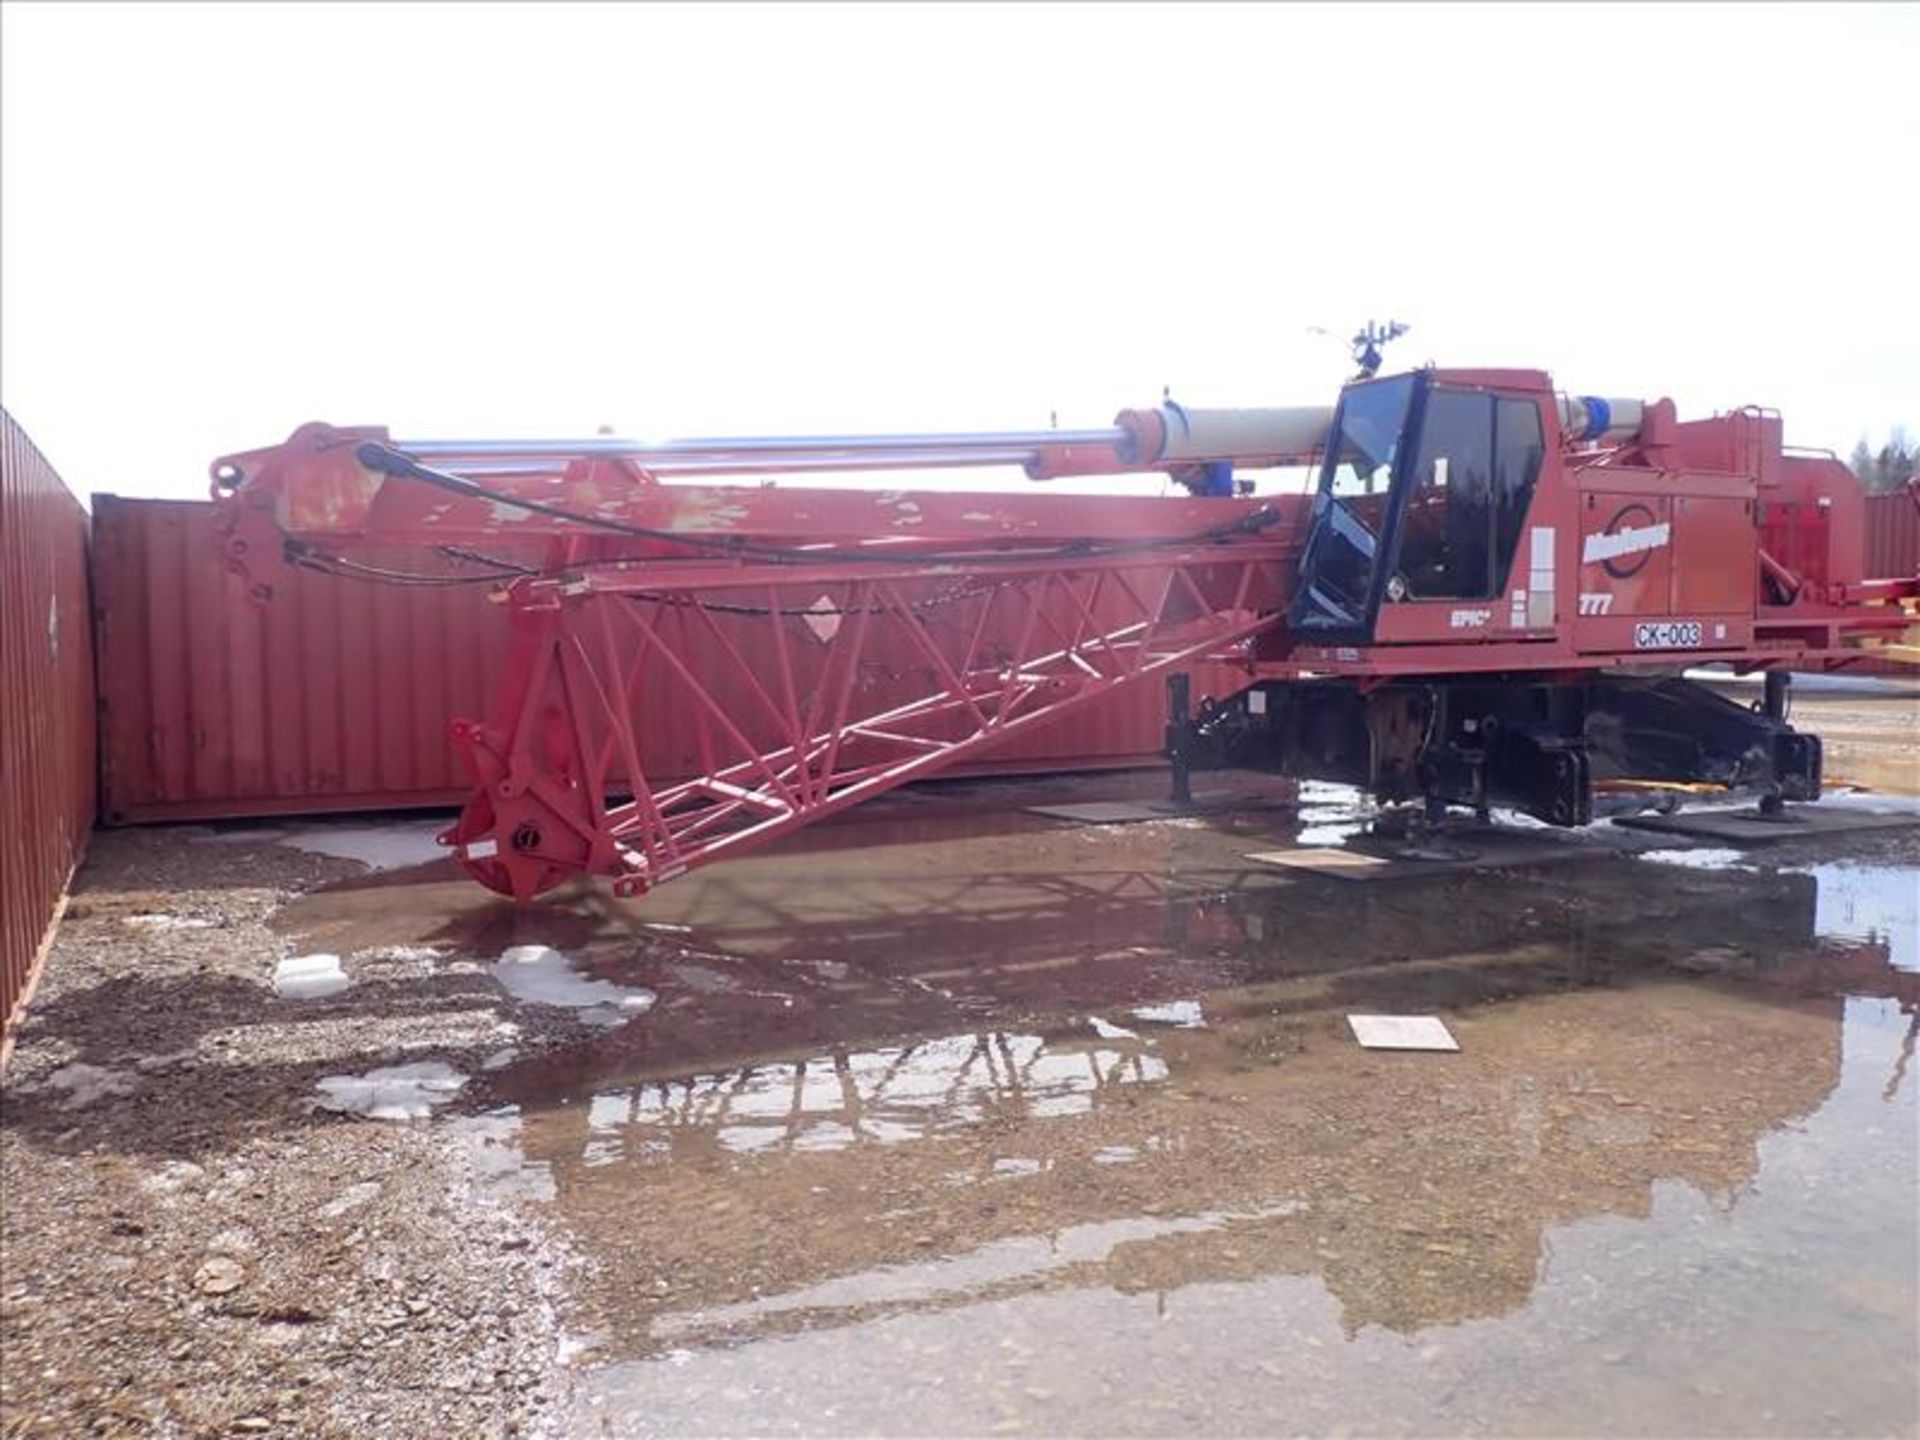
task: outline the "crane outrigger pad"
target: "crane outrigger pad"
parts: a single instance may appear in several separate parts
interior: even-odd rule
[[[1122,800],[1082,802],[1024,807],[1027,813],[1084,824],[1130,823],[1224,814],[1251,813],[1298,809],[1295,802],[1270,797],[1230,795],[1198,796],[1187,802]]]
[[[1907,828],[1920,825],[1920,812],[1886,812],[1811,805],[1787,807],[1776,814],[1765,814],[1755,806],[1737,809],[1686,811],[1670,815],[1649,814],[1614,817],[1614,824],[1642,831],[1747,846],[1841,834]]]
[[[1245,858],[1264,864],[1352,882],[1378,882],[1532,866],[1614,855],[1620,851],[1535,831],[1480,827],[1458,838],[1458,852],[1439,859],[1437,850],[1419,853],[1421,847],[1381,843],[1366,849],[1354,847],[1311,847],[1250,853]],[[1453,849],[1455,837],[1449,837],[1449,849]]]

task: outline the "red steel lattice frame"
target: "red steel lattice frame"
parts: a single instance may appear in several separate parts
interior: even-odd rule
[[[1280,546],[1252,537],[1192,549],[1081,561],[981,560],[931,582],[923,565],[810,569],[797,581],[790,569],[689,562],[689,568],[650,566],[644,578],[518,581],[513,592],[515,642],[501,713],[490,724],[456,721],[452,732],[478,788],[459,821],[442,836],[478,880],[523,902],[578,872],[613,877],[617,893],[632,894],[955,763],[975,751],[1155,673],[1227,652],[1271,622]],[[644,685],[671,683],[695,718],[702,775],[658,788],[649,780],[644,738],[635,722]],[[861,702],[862,669],[877,653],[918,655],[931,682],[917,699],[873,709]],[[728,633],[726,619],[744,614],[773,627],[770,668],[760,674]],[[723,696],[733,694],[758,711],[754,732],[779,736],[773,745],[753,742]]]

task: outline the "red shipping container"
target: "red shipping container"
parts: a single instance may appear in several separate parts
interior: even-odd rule
[[[9,1027],[32,981],[62,897],[91,831],[95,806],[95,699],[87,568],[88,516],[13,418],[0,410],[0,1012]]]
[[[1904,492],[1871,495],[1867,501],[1865,523],[1866,562],[1865,575],[1871,579],[1920,575],[1920,505]],[[1875,673],[1911,677],[1918,673],[1913,665],[1889,660],[1873,660],[1854,667],[1854,673]]]
[[[124,499],[103,495],[94,497],[97,638],[101,659],[103,819],[108,823],[456,805],[469,793],[444,732],[448,719],[488,717],[505,656],[508,620],[479,587],[419,588],[300,573],[280,584],[270,606],[253,606],[220,562],[210,503]],[[1164,722],[1162,686],[1146,684],[1014,739],[1002,749],[949,773],[974,775],[1159,764]],[[651,777],[658,783],[697,773],[697,752],[672,686],[647,688],[642,727]],[[873,686],[913,693],[925,661],[906,653],[871,677]],[[750,660],[772,632],[743,618],[729,635]],[[1227,689],[1225,671],[1195,674],[1194,697]],[[741,695],[734,714],[750,727],[756,710]],[[406,569],[407,556],[385,560]]]

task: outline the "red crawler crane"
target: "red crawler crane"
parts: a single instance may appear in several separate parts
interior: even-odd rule
[[[1628,778],[1750,789],[1772,804],[1819,795],[1820,744],[1785,723],[1785,670],[1844,666],[1900,639],[1920,595],[1920,577],[1865,578],[1862,494],[1834,458],[1783,452],[1778,416],[1754,410],[1680,424],[1671,405],[1557,396],[1543,372],[1428,370],[1349,384],[1333,410],[1127,411],[1106,431],[676,441],[391,441],[384,430],[304,426],[281,446],[224,457],[212,467],[229,563],[263,601],[284,564],[412,583],[496,583],[515,635],[508,679],[492,720],[452,722],[476,792],[444,839],[478,881],[523,902],[577,873],[606,875],[625,896],[937,770],[1130,684],[1168,676],[1176,785],[1195,767],[1237,765],[1339,780],[1431,806],[1512,804],[1559,825],[1589,820],[1595,782]],[[1191,492],[1179,499],[835,490],[697,483],[719,476],[1013,464],[1034,477],[1163,471]],[[703,773],[675,784],[652,781],[635,696],[662,685],[681,697]],[[1753,712],[1679,676],[1708,659],[1767,672],[1766,704]],[[1315,492],[1268,498],[1235,493],[1234,469],[1315,465]],[[1237,667],[1237,693],[1188,714],[1184,668],[1205,660]],[[434,558],[398,572],[365,557],[399,547]],[[772,633],[747,660],[743,626]],[[904,677],[879,662],[917,657]]]

